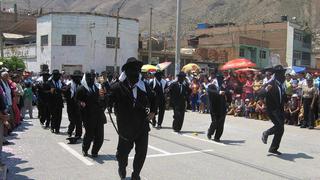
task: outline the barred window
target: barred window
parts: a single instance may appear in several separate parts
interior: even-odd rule
[[[106,37],[106,47],[109,48],[115,48],[116,44],[116,38],[114,37]],[[118,42],[117,48],[120,48],[120,39],[119,37],[117,42]]]
[[[76,46],[76,35],[62,35],[62,46]]]
[[[44,35],[42,36],[41,37],[41,46],[48,46],[48,35]]]

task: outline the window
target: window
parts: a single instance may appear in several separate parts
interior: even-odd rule
[[[301,41],[303,40],[303,37],[301,33],[296,31],[294,33],[294,40]]]
[[[76,35],[62,35],[62,46],[76,46]]]
[[[267,53],[266,51],[262,50],[260,50],[260,58],[262,59],[266,59]]]
[[[44,35],[42,36],[41,37],[41,46],[48,46],[48,35]]]
[[[109,48],[115,48],[116,44],[116,38],[114,37],[107,37],[106,40],[106,47]],[[120,48],[120,38],[118,38],[118,44],[117,48]]]
[[[240,47],[240,51],[239,56],[241,57],[245,57],[245,49],[241,48]]]
[[[301,60],[302,57],[302,53],[299,51],[294,51],[293,54],[293,59],[297,60]]]

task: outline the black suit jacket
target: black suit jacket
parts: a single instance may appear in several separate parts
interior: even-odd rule
[[[285,93],[285,91],[283,88],[282,91],[284,93],[280,94],[278,87],[278,84],[276,80],[272,80],[272,81],[264,85],[261,90],[259,94],[261,95],[259,96],[265,97],[266,101],[267,111],[271,112],[272,111],[278,110],[283,111],[284,109],[284,105],[287,101],[287,97]],[[266,91],[266,87],[269,85],[273,86],[272,87],[272,89],[268,91]],[[280,100],[280,95],[281,97],[281,103]]]
[[[172,106],[177,107],[185,108],[185,106],[187,99],[188,99],[191,92],[191,90],[186,83],[183,83],[182,86],[182,91],[181,91],[179,82],[176,81],[171,84],[169,88],[170,97],[170,101]]]
[[[162,84],[161,83],[161,87],[154,79],[150,82],[150,88],[153,89],[154,93],[155,92],[156,103],[158,104],[165,103],[165,89],[167,89],[167,82],[162,89],[162,86],[161,88]]]
[[[132,140],[136,138],[141,134],[150,131],[148,119],[146,119],[147,115],[147,108],[150,108],[150,112],[156,113],[155,103],[155,99],[154,94],[150,88],[145,82],[146,92],[143,91],[137,88],[137,97],[135,101],[132,92],[131,88],[129,86],[126,80],[123,82],[116,82],[111,86],[111,90],[109,96],[109,106],[114,105],[115,113],[117,118],[117,122],[119,134],[127,139]]]
[[[221,89],[217,88],[214,84],[210,84],[208,88],[208,92],[210,107],[210,111],[212,114],[221,115],[225,115],[227,112],[228,101],[230,100],[231,95],[230,90],[226,87],[221,87]],[[220,91],[225,91],[225,95],[219,95]]]

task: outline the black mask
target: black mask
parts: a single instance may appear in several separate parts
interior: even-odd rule
[[[185,79],[184,77],[178,77],[178,81],[179,83],[183,83]]]
[[[95,75],[90,73],[89,73],[87,74],[86,75],[86,81],[88,86],[91,87],[94,85],[95,79]]]
[[[53,76],[53,80],[56,81],[58,81],[59,80],[61,76],[58,74],[54,74]]]
[[[162,77],[161,74],[156,74],[155,76],[158,81],[160,81]]]
[[[137,83],[139,81],[139,77],[140,73],[139,70],[132,68],[130,68],[126,70],[125,73],[129,82],[131,83],[129,84],[133,84],[132,85]]]
[[[276,72],[275,75],[275,79],[281,83],[284,83],[285,81],[285,72]]]
[[[73,80],[78,86],[81,82],[81,77],[74,77]]]

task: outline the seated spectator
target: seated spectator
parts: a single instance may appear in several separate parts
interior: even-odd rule
[[[244,103],[242,99],[241,100],[241,95],[239,94],[236,95],[235,104],[235,111],[234,116],[242,116],[244,109]]]
[[[227,115],[234,115],[235,111],[235,100],[233,99],[228,109],[228,111]]]
[[[255,110],[256,106],[256,102],[254,98],[251,98],[249,104],[249,118],[252,118],[250,119],[255,118],[256,118],[256,114]]]
[[[256,111],[257,117],[260,120],[267,120],[266,107],[265,103],[264,98],[260,97],[256,104],[255,113]]]
[[[298,125],[298,117],[300,109],[300,103],[298,97],[298,95],[297,94],[293,94],[291,99],[288,103],[287,107],[287,111],[285,111],[286,119],[287,124],[292,125]]]

